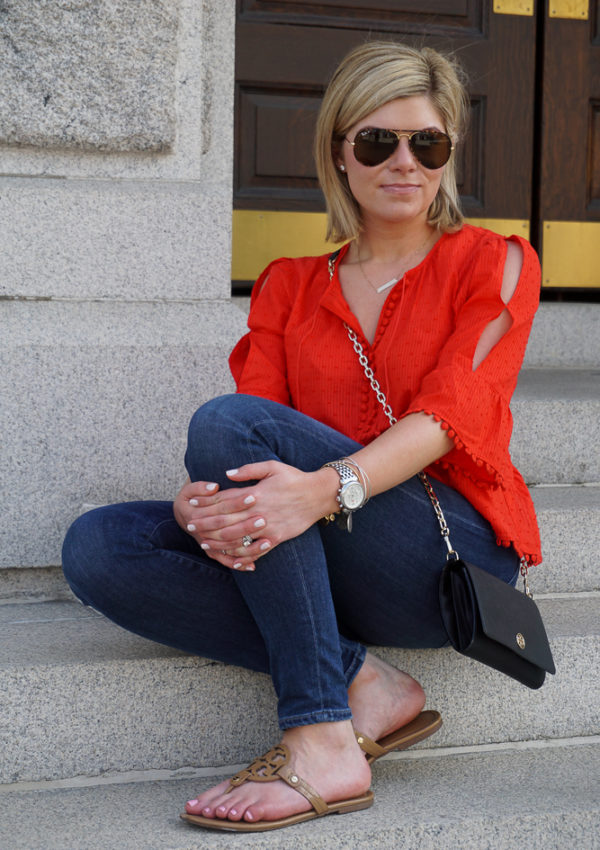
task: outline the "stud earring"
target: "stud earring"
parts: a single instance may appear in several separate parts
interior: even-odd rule
[[[345,173],[346,169],[345,165],[341,164],[339,166],[339,170]]]

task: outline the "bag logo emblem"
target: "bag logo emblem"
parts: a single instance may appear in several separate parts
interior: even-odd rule
[[[516,641],[518,646],[522,651],[525,647],[526,643],[524,636],[521,633],[517,633],[516,637]]]

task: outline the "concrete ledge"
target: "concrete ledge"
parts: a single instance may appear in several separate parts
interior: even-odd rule
[[[286,850],[293,845],[308,850],[359,848],[430,850],[514,850],[525,847],[529,850],[593,850],[600,830],[600,804],[594,780],[600,770],[600,746],[588,745],[525,751],[449,756],[416,761],[401,760],[376,764],[372,786],[376,801],[371,809],[338,817],[328,817],[282,830],[252,835],[221,833],[194,828],[177,818],[186,800],[219,781],[222,777],[155,782],[54,791],[10,792],[3,796],[3,830],[10,839],[11,850],[60,850],[83,847],[89,850],[141,848],[145,850],[192,850],[235,847],[250,850]]]
[[[118,771],[242,763],[267,749],[277,737],[274,694],[266,676],[188,656],[131,635],[74,602],[0,606],[0,637],[6,653],[0,664],[0,745],[3,753],[0,782],[53,779]],[[428,695],[428,705],[441,711],[445,721],[441,731],[420,746],[425,748],[596,735],[600,724],[600,679],[589,675],[600,659],[600,599],[574,599],[540,602],[559,673],[536,692],[461,656],[450,649],[416,651],[377,649],[378,654],[420,679]]]

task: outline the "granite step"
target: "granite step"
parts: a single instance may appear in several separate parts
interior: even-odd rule
[[[600,744],[592,739],[550,746],[480,752],[386,759],[375,766],[372,786],[376,802],[370,809],[342,816],[331,816],[279,830],[250,835],[212,832],[190,826],[177,817],[185,801],[223,778],[223,770],[216,776],[182,775],[161,781],[120,782],[117,776],[109,783],[80,787],[0,790],[0,844],[12,850],[210,850],[235,846],[239,850],[286,850],[293,845],[308,850],[372,848],[376,850],[522,850],[596,850],[600,845]]]
[[[274,693],[266,676],[187,655],[131,635],[78,603],[57,602],[0,606],[0,639],[3,649],[0,667],[0,783],[55,779],[117,771],[182,768],[246,762],[277,740]],[[438,650],[376,650],[382,657],[420,679],[428,695],[428,706],[441,711],[445,723],[439,733],[418,746],[426,748],[588,736],[600,730],[600,678],[589,674],[600,665],[600,594],[572,594],[569,598],[539,600],[559,673],[549,677],[541,690],[533,691],[448,649]]]
[[[542,484],[567,485],[600,482],[600,455],[594,435],[600,418],[600,369],[540,369],[523,369],[511,406],[514,419],[514,430],[510,448],[513,461],[529,485]]]

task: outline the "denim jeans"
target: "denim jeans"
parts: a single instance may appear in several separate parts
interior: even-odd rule
[[[376,497],[354,515],[352,533],[330,526],[314,525],[298,537],[280,544],[257,561],[256,572],[236,572],[214,562],[174,520],[171,502],[142,501],[102,507],[81,516],[68,531],[63,548],[63,570],[75,594],[116,623],[144,637],[196,654],[270,674],[277,694],[280,728],[351,718],[346,691],[363,662],[367,644],[411,648],[444,646],[447,642],[438,605],[438,582],[447,552],[433,509],[420,481],[415,477]],[[186,464],[191,480],[217,481],[222,488],[232,486],[224,471],[254,461],[279,460],[308,472],[359,449],[359,443],[286,406],[252,396],[227,395],[207,403],[195,413],[189,428]],[[510,584],[516,581],[519,560],[514,550],[497,546],[492,528],[460,494],[439,482],[433,482],[451,531],[452,544],[462,557],[485,568]]]

